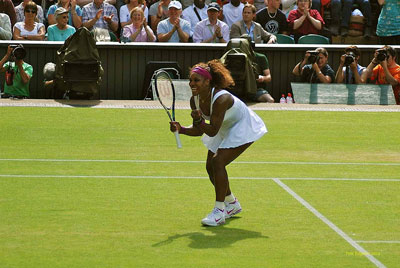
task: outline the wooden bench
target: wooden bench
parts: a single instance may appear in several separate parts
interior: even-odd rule
[[[362,84],[358,85],[352,84],[320,84],[298,83],[291,83],[292,90],[294,95],[295,102],[302,104],[328,104],[371,105],[396,105],[393,92],[391,85],[384,85]]]

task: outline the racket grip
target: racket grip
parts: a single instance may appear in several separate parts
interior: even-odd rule
[[[174,133],[175,135],[177,147],[178,149],[182,148],[182,146],[180,138],[178,131],[175,131]]]

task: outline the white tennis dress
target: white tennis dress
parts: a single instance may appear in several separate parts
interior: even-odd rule
[[[205,134],[202,139],[202,141],[207,148],[214,153],[220,148],[235,148],[240,146],[257,140],[267,133],[267,129],[261,118],[250,109],[239,99],[224,89],[215,94],[211,102],[210,112],[210,116],[202,115],[204,119],[209,120],[212,113],[212,108],[213,104],[218,97],[224,94],[228,94],[232,96],[234,100],[232,107],[227,110],[224,117],[221,127],[217,134],[213,138]],[[213,97],[214,91],[214,87],[211,94]]]

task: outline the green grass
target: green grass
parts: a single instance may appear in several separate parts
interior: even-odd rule
[[[205,161],[206,151],[199,138],[181,136],[183,146],[181,150],[176,149],[174,136],[169,132],[167,118],[163,110],[64,108],[34,108],[0,107],[1,118],[0,159],[22,159],[117,160],[113,162],[33,161],[0,160],[0,267],[375,267],[372,263],[271,179],[278,178],[353,239],[357,241],[400,241],[400,229],[399,225],[400,181],[391,181],[400,178],[400,128],[398,113],[275,111],[257,111],[267,124],[269,133],[253,145],[228,168],[232,189],[241,202],[244,210],[238,217],[229,220],[226,225],[216,228],[201,227],[200,221],[213,207],[214,192],[206,177],[204,162],[161,163],[148,160]],[[396,267],[400,261],[400,244],[359,243],[387,267]],[[190,124],[189,110],[179,110],[176,117],[184,124]],[[336,181],[329,178],[356,179],[379,179],[379,181]],[[302,180],[298,178],[325,178],[326,180]],[[119,160],[143,160],[143,162],[124,162]]]

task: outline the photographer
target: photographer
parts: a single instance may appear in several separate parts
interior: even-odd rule
[[[29,82],[32,76],[33,72],[32,66],[24,62],[24,58],[26,54],[25,50],[22,45],[9,45],[7,51],[6,55],[1,59],[0,64],[0,72],[6,72],[6,77],[4,87],[4,97],[21,98],[25,98],[29,97]]]
[[[302,82],[307,83],[331,83],[335,78],[335,74],[332,68],[328,64],[328,53],[326,49],[322,48],[318,48],[314,51],[307,51],[303,60],[297,64],[294,68],[292,73],[297,76],[301,76]]]
[[[395,49],[387,45],[382,48],[375,51],[374,58],[368,66],[365,72],[362,74],[361,79],[364,83],[369,77],[372,83],[379,84],[388,84],[392,85],[393,91],[397,105],[400,105],[400,66],[396,62],[397,55]]]
[[[337,71],[336,76],[336,80],[335,78],[336,83],[355,84],[362,84],[361,77],[362,73],[366,71],[366,68],[358,64],[358,61],[361,55],[360,49],[356,46],[350,46],[344,49],[345,54],[342,55],[340,59],[340,64]]]

